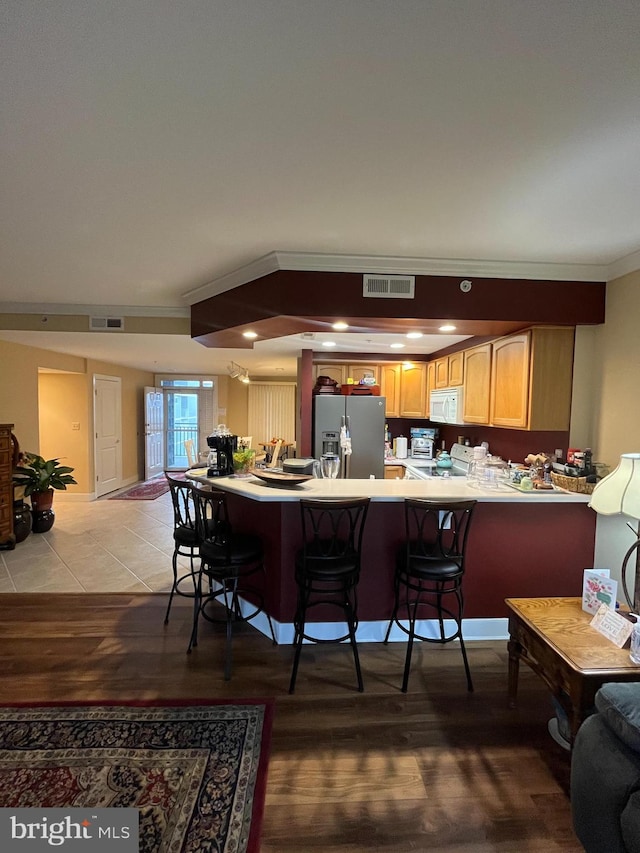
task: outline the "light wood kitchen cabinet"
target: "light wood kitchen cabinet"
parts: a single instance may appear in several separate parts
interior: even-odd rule
[[[384,479],[404,479],[404,474],[405,470],[404,466],[398,465],[385,465],[384,470]]]
[[[449,384],[448,371],[448,357],[444,357],[435,360],[434,364],[435,370],[435,389],[447,388]]]
[[[435,361],[427,363],[426,370],[427,380],[425,408],[425,415],[428,419],[430,415],[430,392],[436,388],[435,379],[435,370],[436,368]]]
[[[463,385],[464,376],[464,351],[462,350],[456,353],[436,359],[433,363],[435,371],[435,388],[440,389]]]
[[[336,363],[327,363],[323,364],[318,364],[314,365],[314,370],[313,377],[316,381],[318,376],[327,376],[336,381],[339,385],[346,384],[347,372],[347,365]]]
[[[347,365],[347,378],[353,378],[355,384],[360,384],[361,380],[366,376],[374,376],[376,385],[380,385],[380,378],[381,366],[376,363],[358,363]]]
[[[525,332],[497,340],[492,344],[492,360],[490,420],[492,425],[531,430],[568,430],[570,421],[571,390],[573,365],[574,329],[563,327],[536,327]]]
[[[424,418],[426,414],[426,387],[427,363],[402,364],[400,391],[400,417],[411,417]]]
[[[492,350],[491,344],[489,343],[465,351],[465,379],[463,389],[463,422],[468,423],[489,425],[490,421],[491,360]]]
[[[401,364],[380,364],[380,394],[386,399],[385,408],[385,415],[387,418],[394,417],[400,417],[400,389],[402,366]]]
[[[448,355],[448,381],[450,387],[459,386],[463,385],[464,381],[465,359],[465,350]]]

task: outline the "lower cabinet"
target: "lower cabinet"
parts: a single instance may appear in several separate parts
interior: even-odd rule
[[[385,465],[384,470],[384,479],[403,479],[405,470],[404,466]]]

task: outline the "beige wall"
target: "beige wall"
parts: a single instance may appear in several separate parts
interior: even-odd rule
[[[64,456],[74,470],[78,485],[69,487],[69,493],[92,494],[94,490],[93,445],[93,373],[121,377],[122,383],[123,481],[134,481],[144,476],[144,421],[143,402],[145,385],[153,385],[153,373],[12,343],[0,340],[0,423],[14,423],[14,431],[23,450],[40,453],[48,458]],[[72,430],[73,423],[80,423],[80,430]],[[52,370],[64,373],[42,372]]]
[[[39,453],[47,459],[60,458],[62,464],[75,468],[73,475],[78,483],[76,490],[82,493],[90,492],[91,475],[90,462],[92,450],[90,443],[92,431],[91,412],[89,408],[90,399],[87,395],[86,375],[82,374],[41,373],[39,377],[39,415],[41,428],[40,432]],[[74,429],[75,423],[80,428]]]
[[[604,324],[596,328],[593,364],[594,379],[593,434],[593,447],[596,458],[612,466],[616,465],[623,452],[640,452],[640,396],[638,392],[640,369],[640,270],[607,283],[606,297],[606,319]]]

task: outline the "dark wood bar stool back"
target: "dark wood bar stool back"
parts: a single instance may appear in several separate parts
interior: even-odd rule
[[[369,503],[369,497],[344,500],[300,500],[303,541],[303,547],[296,557],[295,574],[298,592],[296,613],[294,620],[295,633],[294,640],[295,652],[289,692],[294,692],[303,641],[318,643],[339,643],[348,639],[352,647],[359,691],[364,689],[356,639],[357,621],[357,588],[361,566],[362,539]],[[306,620],[309,609],[319,605],[338,607],[343,611],[347,626],[347,633],[328,639],[311,634]]]
[[[414,640],[442,644],[459,639],[469,691],[474,691],[462,633],[463,599],[462,587],[465,570],[465,555],[469,530],[476,501],[437,501],[417,499],[405,499],[405,542],[399,551],[395,576],[395,604],[384,642],[387,643],[394,623],[408,635],[402,690],[407,692]],[[420,634],[416,628],[418,621],[436,615],[438,628],[435,635]]]
[[[224,671],[224,680],[230,680],[232,667],[232,643],[233,623],[241,621],[248,622],[264,612],[267,619],[273,643],[277,644],[271,618],[264,608],[264,595],[262,587],[254,586],[250,579],[259,574],[264,575],[263,541],[256,535],[244,533],[234,533],[228,511],[226,493],[218,490],[198,487],[193,484],[192,491],[196,513],[196,523],[199,545],[200,567],[197,573],[192,632],[188,652],[198,644],[198,624],[201,616],[209,622],[224,621],[226,625],[226,637]],[[224,616],[219,619],[211,612],[216,602],[224,606]],[[203,595],[203,577],[209,581],[209,590]]]
[[[173,531],[174,549],[172,559],[173,581],[164,621],[167,625],[174,595],[180,595],[194,598],[196,589],[196,570],[194,561],[198,555],[198,539],[196,525],[195,508],[191,491],[191,483],[185,480],[178,480],[165,470],[165,477],[169,485],[173,511]],[[178,560],[180,556],[190,558],[190,571],[178,576]]]

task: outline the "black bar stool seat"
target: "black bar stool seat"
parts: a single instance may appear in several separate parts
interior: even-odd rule
[[[172,559],[173,580],[164,622],[168,623],[171,608],[174,595],[179,595],[187,597],[194,597],[196,585],[196,570],[194,561],[198,554],[199,539],[196,524],[195,507],[193,501],[190,482],[175,478],[165,471],[165,477],[169,485],[173,511],[173,531],[174,549]],[[178,573],[178,560],[180,556],[190,558],[190,570],[180,575]],[[189,587],[185,590],[185,581],[189,581]]]
[[[442,644],[459,639],[469,692],[474,691],[462,633],[463,599],[462,585],[465,571],[466,546],[472,515],[477,501],[439,501],[416,499],[405,499],[405,542],[398,552],[394,584],[395,599],[394,608],[384,640],[387,644],[393,624],[397,625],[408,637],[402,688],[402,692],[407,692],[414,640]],[[415,626],[419,618],[425,618],[425,612],[433,615],[434,611],[438,622],[438,636],[427,636],[418,632]],[[446,631],[445,617],[453,622],[452,630]]]
[[[364,690],[356,639],[357,621],[357,587],[360,575],[363,532],[370,498],[343,500],[300,500],[303,541],[303,549],[296,555],[295,576],[298,590],[297,605],[294,621],[295,634],[294,639],[295,652],[289,692],[294,692],[303,641],[315,643],[339,643],[348,639],[352,647],[359,691]],[[336,606],[342,610],[347,626],[347,632],[329,639],[312,634],[307,624],[307,615],[310,608],[321,605]]]
[[[260,574],[264,575],[264,550],[261,538],[253,534],[234,533],[229,517],[226,492],[191,486],[196,513],[196,526],[199,543],[200,567],[197,573],[192,632],[188,649],[188,654],[198,643],[198,624],[201,617],[211,622],[224,621],[226,625],[226,638],[224,672],[225,681],[230,679],[232,667],[232,629],[235,622],[249,622],[261,613],[265,613],[274,645],[276,640],[271,618],[264,608],[264,597],[262,589],[251,582],[251,577]],[[212,612],[215,602],[224,606],[224,617],[218,617]],[[202,589],[203,577],[209,581],[209,591],[204,595]],[[240,599],[241,595],[244,606],[244,613]]]

